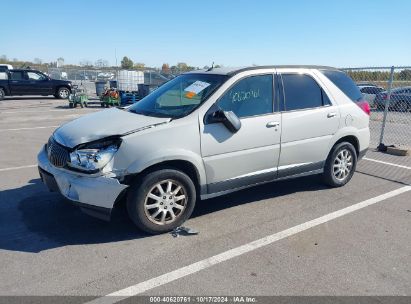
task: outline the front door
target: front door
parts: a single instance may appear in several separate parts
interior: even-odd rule
[[[239,80],[227,90],[212,108],[219,108],[225,111],[232,111],[241,119],[241,128],[235,133],[230,132],[222,123],[205,124],[201,129],[201,149],[207,177],[208,193],[216,193],[275,179],[277,175],[277,168],[280,150],[281,114],[274,112],[274,78],[272,74],[249,76]]]
[[[27,94],[40,95],[47,95],[52,94],[52,87],[51,82],[45,75],[35,71],[28,71],[26,72],[27,86]]]

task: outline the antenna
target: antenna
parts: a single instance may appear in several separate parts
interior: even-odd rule
[[[213,70],[214,66],[214,61],[213,61],[211,66],[208,70],[207,68],[207,72]]]

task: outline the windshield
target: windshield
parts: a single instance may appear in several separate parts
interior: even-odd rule
[[[130,113],[131,112],[148,116],[163,117],[177,118],[185,116],[189,114],[205,101],[215,90],[223,84],[228,77],[227,75],[205,74],[193,74],[195,73],[181,75],[166,83],[150,94],[129,108]]]

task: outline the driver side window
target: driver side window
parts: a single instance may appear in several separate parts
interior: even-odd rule
[[[218,102],[218,106],[225,111],[233,111],[239,118],[260,115],[271,113],[273,112],[273,75],[259,75],[257,76],[253,76],[243,79],[238,82],[227,91],[225,93]]]
[[[28,81],[29,80],[33,80],[38,81],[43,80],[46,78],[43,75],[35,72],[27,72]]]

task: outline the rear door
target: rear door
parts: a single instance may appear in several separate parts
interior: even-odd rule
[[[27,82],[25,78],[25,74],[24,71],[18,70],[11,70],[10,73],[9,83],[11,94],[12,95],[25,95],[26,88]]]
[[[340,115],[337,105],[333,105],[327,93],[321,86],[315,74],[308,70],[304,72],[291,70],[281,72],[282,86],[282,103],[280,104],[282,113],[282,119],[281,152],[279,163],[278,172],[279,177],[291,176],[322,169],[328,154],[328,148],[333,135],[338,131]]]
[[[281,115],[274,107],[275,102],[274,85],[274,73],[269,74],[251,75],[239,79],[225,91],[209,112],[219,108],[225,111],[233,111],[241,121],[241,127],[237,133],[232,133],[221,123],[204,124],[200,123],[201,141],[201,149],[206,171],[209,193],[215,193],[275,179],[277,175],[277,168],[280,150],[280,139],[281,133],[280,129]],[[199,118],[203,121],[203,117]]]

